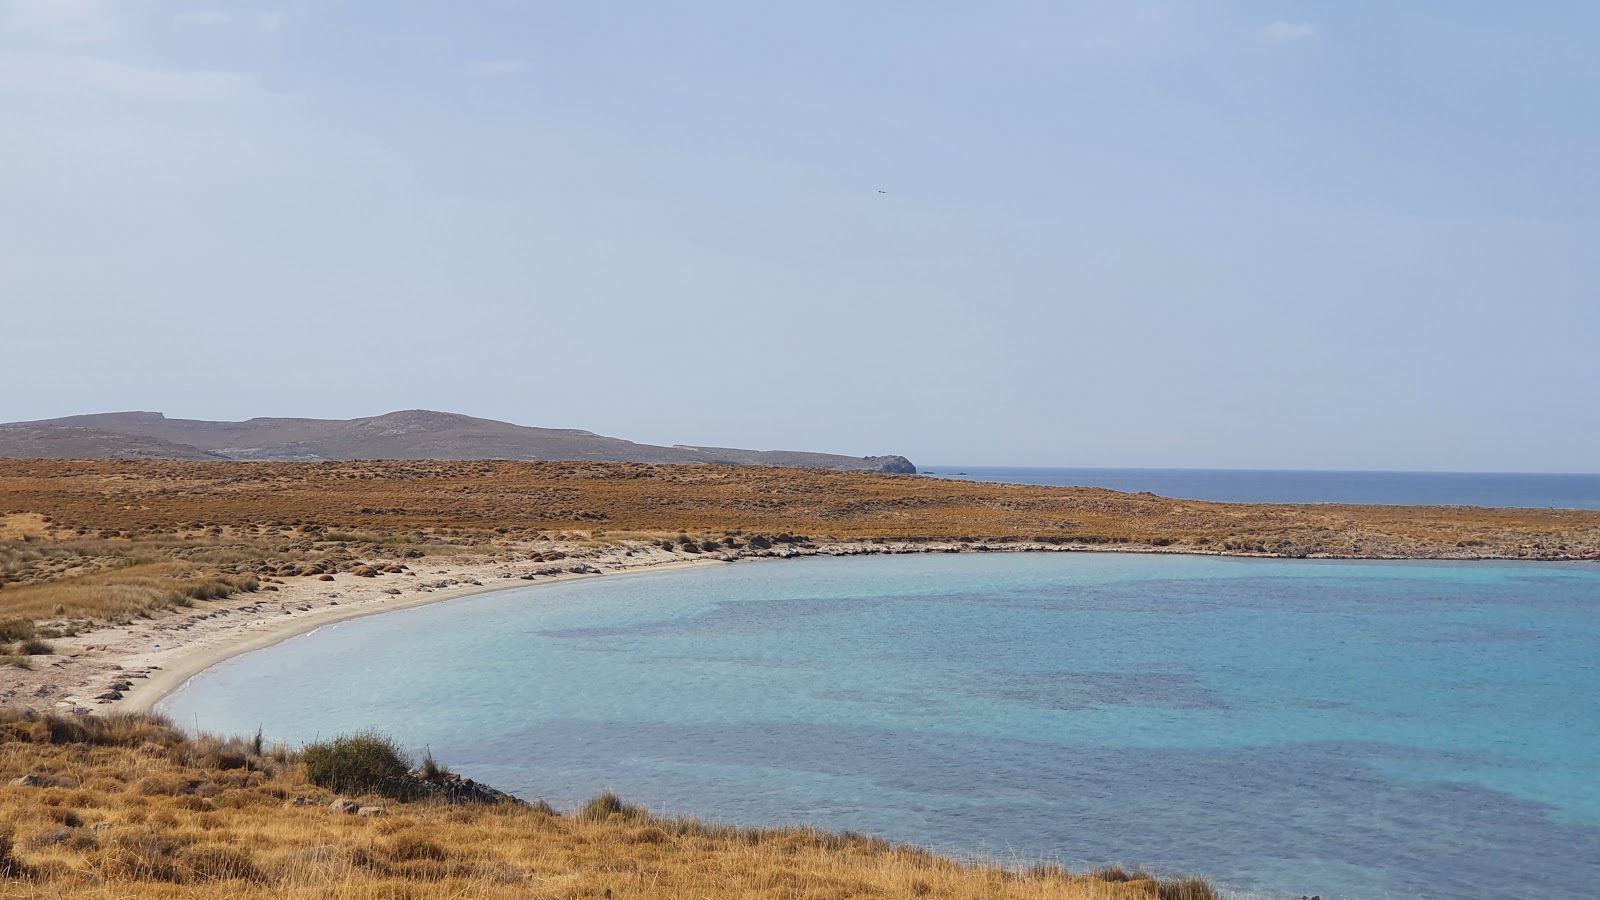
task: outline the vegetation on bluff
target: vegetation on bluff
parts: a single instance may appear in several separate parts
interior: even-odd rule
[[[569,816],[537,803],[450,803],[433,796],[401,802],[374,792],[341,795],[318,784],[331,769],[344,783],[391,787],[405,754],[380,734],[340,738],[297,752],[259,739],[190,738],[159,716],[119,714],[66,718],[9,712],[0,722],[0,897],[563,897],[762,897],[766,898],[961,897],[1091,900],[1214,900],[1216,892],[1200,878],[1166,879],[1116,867],[1079,875],[1049,864],[1025,868],[966,864],[874,838],[797,828],[742,828],[660,817],[606,793]],[[402,774],[417,781],[451,777],[435,764]]]
[[[334,463],[0,460],[0,618],[34,622],[51,617],[115,623],[182,610],[207,599],[273,589],[276,578],[399,573],[420,559],[549,551],[553,537],[614,546],[633,541],[692,556],[728,551],[782,555],[786,546],[829,540],[943,542],[996,550],[1024,542],[1066,548],[1216,552],[1299,557],[1600,559],[1600,511],[1231,504],[1176,500],[1104,490],[973,483],[908,476],[746,467],[563,463],[408,461]],[[14,666],[30,664],[15,642],[48,634],[0,637],[0,657]]]

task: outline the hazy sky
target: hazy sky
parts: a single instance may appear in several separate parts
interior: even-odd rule
[[[1592,2],[932,2],[656,3],[358,0],[275,3],[148,0],[0,0],[0,421],[119,409],[152,409],[183,417],[354,416],[419,406],[657,442],[905,454],[922,463],[1600,471],[1600,4]]]

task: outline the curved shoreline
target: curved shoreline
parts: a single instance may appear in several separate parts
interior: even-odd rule
[[[1283,558],[1273,554],[1142,546],[1089,547],[1031,542],[832,541],[751,553],[734,551],[689,558],[645,544],[614,545],[598,550],[565,545],[577,565],[557,573],[533,560],[448,562],[433,557],[416,560],[417,571],[366,578],[342,574],[329,582],[306,576],[280,580],[259,592],[199,603],[188,613],[105,626],[71,637],[53,639],[57,653],[32,671],[10,670],[15,683],[1,686],[0,705],[17,705],[64,714],[147,712],[204,671],[236,656],[266,648],[325,626],[367,616],[419,607],[491,591],[610,575],[673,570],[755,560],[844,556],[982,552],[1127,553],[1262,558]],[[1349,557],[1313,556],[1307,561],[1474,562],[1550,563],[1543,560],[1522,560],[1480,556],[1463,558]]]
[[[278,627],[269,627],[247,638],[185,654],[134,686],[113,709],[128,712],[149,712],[207,670],[233,658],[270,647],[328,626],[366,617],[417,608],[486,593],[516,589],[524,589],[595,577],[591,574],[564,574],[529,583],[465,584],[455,590],[446,590],[370,607],[328,607],[285,621]],[[723,559],[697,559],[665,562],[607,574],[630,575],[727,564]]]

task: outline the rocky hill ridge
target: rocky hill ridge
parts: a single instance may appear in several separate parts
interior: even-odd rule
[[[759,451],[686,445],[661,446],[631,442],[578,429],[539,428],[433,410],[406,410],[357,419],[257,418],[237,422],[173,419],[159,412],[133,411],[85,415],[0,425],[0,458],[239,460],[318,461],[401,459],[471,460],[487,459],[790,466],[836,470],[915,474],[917,468],[901,455],[858,457],[802,451]]]

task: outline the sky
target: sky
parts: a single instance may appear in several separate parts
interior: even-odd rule
[[[651,442],[905,455],[922,464],[1600,472],[1600,58],[1600,5],[1592,2],[1264,2],[713,2],[0,0],[0,422],[133,408],[186,418],[349,417],[423,407]]]

